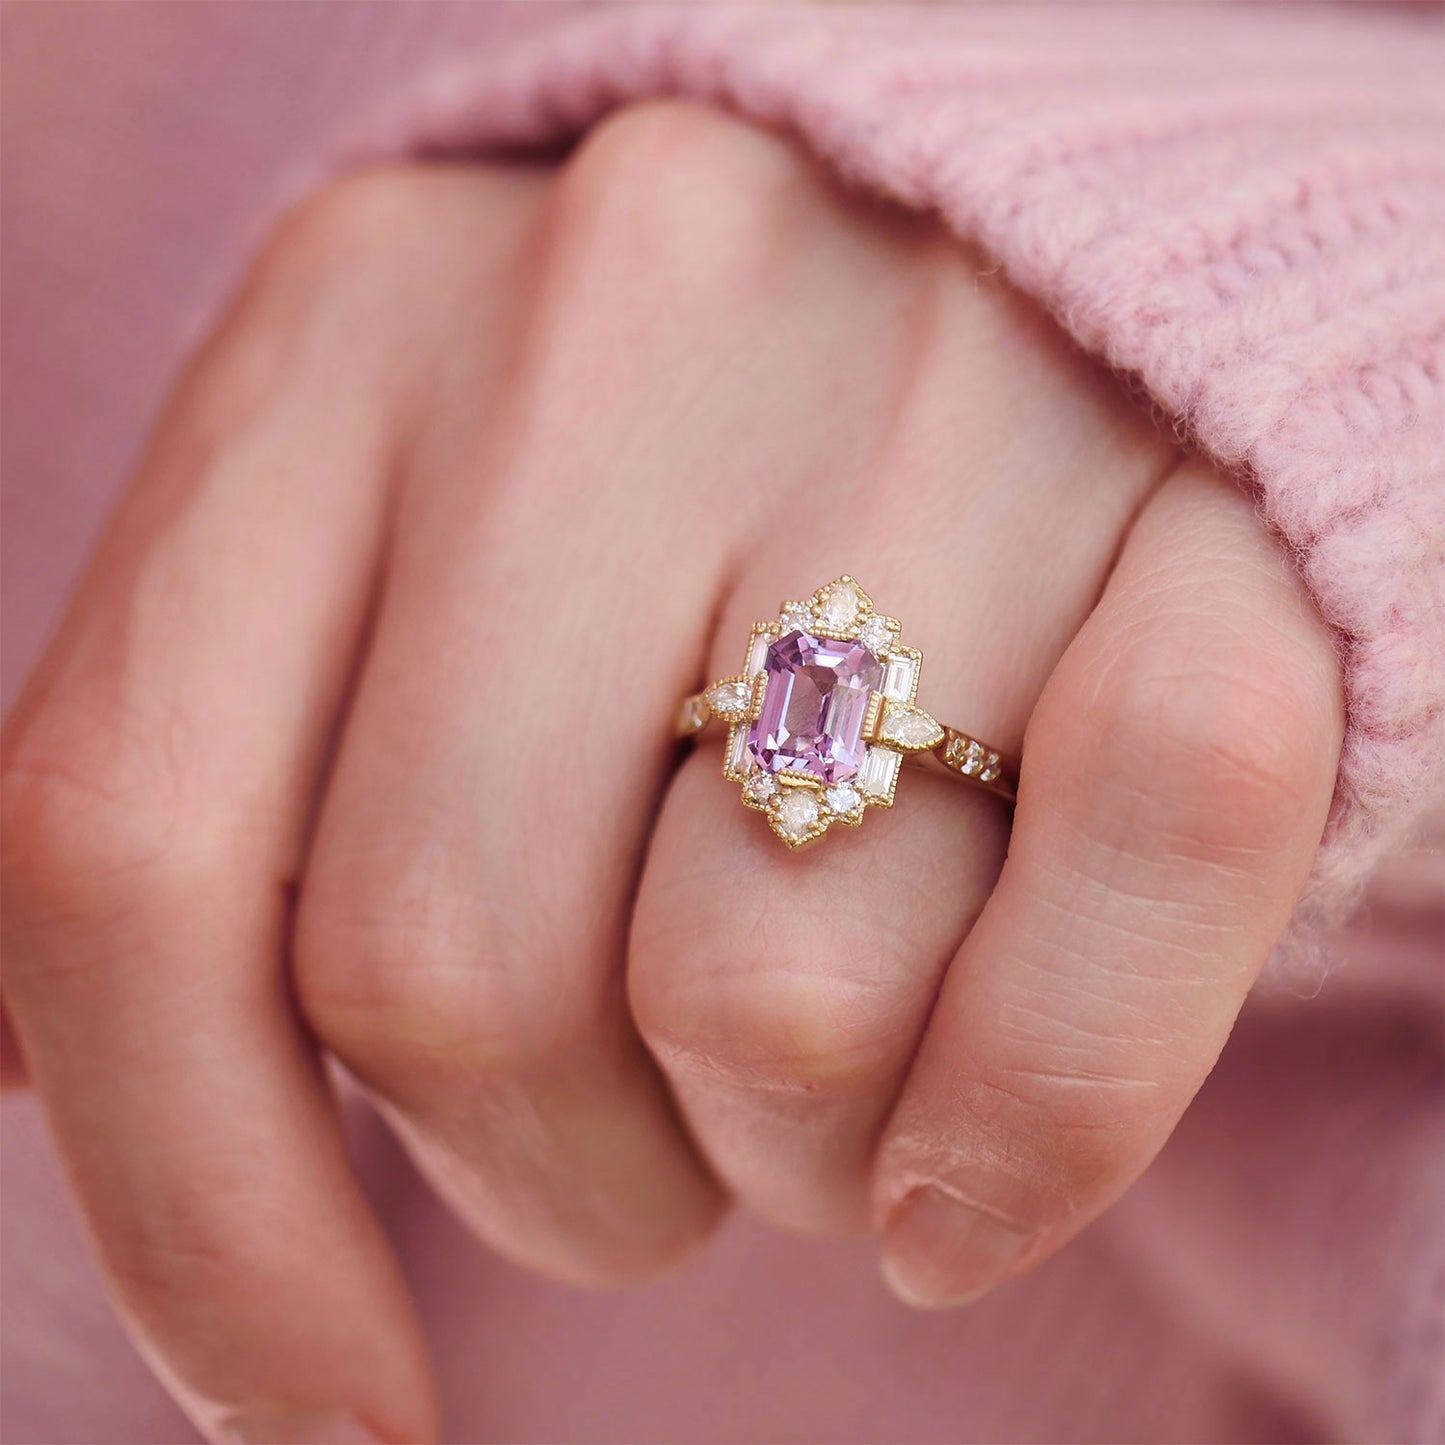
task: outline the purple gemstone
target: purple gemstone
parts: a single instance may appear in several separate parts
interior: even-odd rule
[[[883,665],[860,643],[817,638],[802,631],[791,631],[768,646],[765,664],[766,683],[761,713],[748,735],[748,750],[755,761],[770,773],[788,769],[804,772],[831,784],[856,775],[862,763],[865,747],[861,734],[870,693],[880,685]]]

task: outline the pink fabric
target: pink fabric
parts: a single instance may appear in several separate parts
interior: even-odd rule
[[[1081,340],[1142,383],[1193,440],[1246,474],[1341,636],[1350,682],[1351,738],[1302,936],[1345,905],[1374,862],[1418,816],[1439,763],[1441,334],[1440,35],[1434,16],[1374,8],[1073,6],[968,8],[631,5],[575,24],[570,7],[449,3],[177,6],[139,1],[4,10],[4,686],[13,693],[191,336],[280,195],[304,183],[337,138],[367,133],[366,149],[452,149],[561,139],[632,96],[669,91],[716,99],[793,130],[855,180],[935,211],[986,247]],[[357,1116],[357,1158],[430,1323],[453,1440],[1435,1441],[1441,1439],[1440,869],[1420,862],[1381,873],[1370,918],[1331,943],[1346,969],[1312,1002],[1277,993],[1254,1000],[1212,1080],[1154,1170],[1104,1222],[1038,1275],[960,1316],[914,1317],[887,1300],[860,1248],[799,1243],[740,1222],[686,1275],[639,1292],[584,1298],[522,1276],[466,1243],[367,1116]],[[30,1103],[4,1105],[3,1439],[154,1442],[194,1439],[109,1317]],[[398,86],[406,96],[375,120],[378,96]]]

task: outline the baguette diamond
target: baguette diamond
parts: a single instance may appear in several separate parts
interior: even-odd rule
[[[863,793],[874,800],[886,800],[891,796],[903,755],[891,749],[875,745],[869,748],[858,778],[858,785]]]

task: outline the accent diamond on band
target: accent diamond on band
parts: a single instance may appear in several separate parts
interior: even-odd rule
[[[900,623],[876,612],[870,596],[847,574],[817,591],[807,602],[785,601],[776,618],[753,625],[742,673],[720,680],[685,700],[676,726],[679,737],[695,736],[715,718],[729,726],[723,776],[741,783],[744,805],[766,814],[775,833],[791,848],[819,838],[834,824],[858,825],[868,806],[891,807],[902,762],[922,763],[1013,801],[1017,770],[1000,753],[959,730],[943,725],[916,704],[923,654],[902,644]]]

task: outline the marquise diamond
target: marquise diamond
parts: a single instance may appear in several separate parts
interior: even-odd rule
[[[935,747],[943,739],[944,729],[927,713],[921,710],[894,706],[885,716],[879,730],[881,740],[912,749],[923,749]]]

